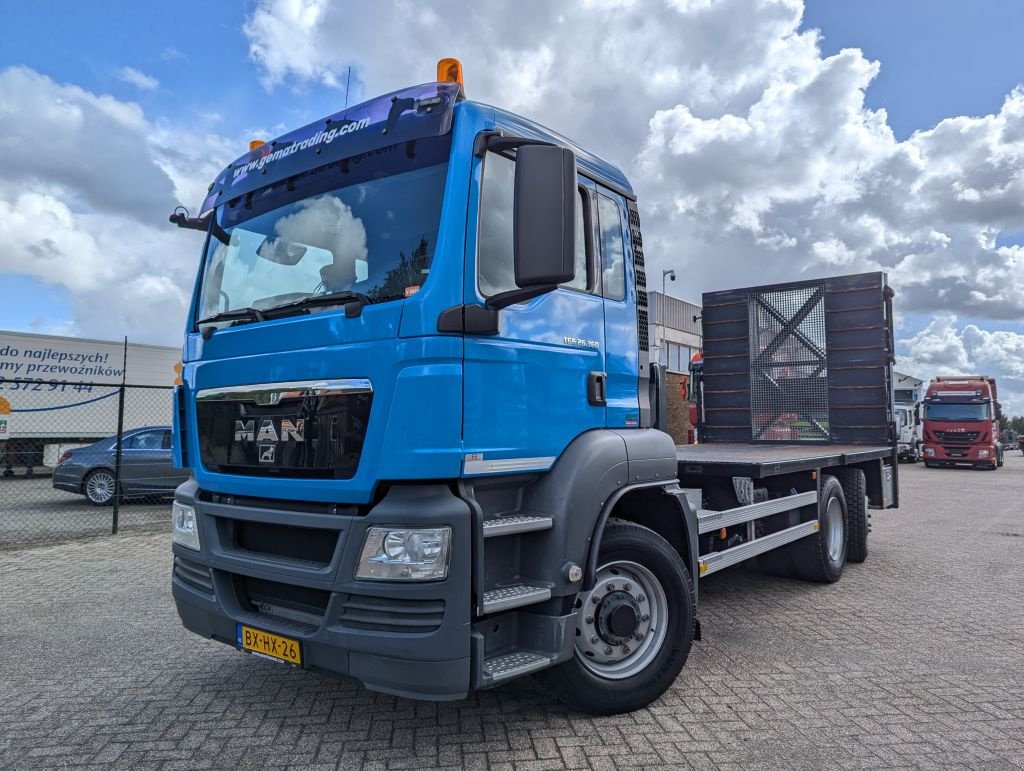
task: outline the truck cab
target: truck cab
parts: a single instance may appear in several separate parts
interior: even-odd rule
[[[926,467],[964,466],[994,470],[1003,465],[1003,447],[1000,437],[1000,408],[997,398],[996,382],[994,378],[978,375],[936,377],[929,385],[924,402],[924,435],[923,456]]]
[[[920,414],[920,406],[916,404],[897,403],[895,406],[896,424],[898,435],[898,449],[899,459],[913,463],[920,461],[923,436],[923,429]]]

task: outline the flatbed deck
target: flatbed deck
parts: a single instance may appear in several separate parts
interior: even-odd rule
[[[816,469],[829,466],[842,466],[893,456],[894,448],[890,446],[824,444],[820,445],[793,444],[709,443],[695,445],[677,445],[676,452],[680,474],[704,474],[718,476],[744,476],[754,478],[763,478],[785,473]]]

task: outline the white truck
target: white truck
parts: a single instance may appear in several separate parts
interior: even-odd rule
[[[914,463],[920,461],[923,439],[923,428],[920,413],[920,406],[916,403],[895,403],[895,409],[896,423],[898,435],[898,460]]]
[[[116,433],[118,421],[119,388],[123,381],[127,386],[172,388],[180,374],[180,348],[128,343],[116,342],[14,332],[0,332],[0,466],[7,477],[23,467],[27,473],[52,468],[63,451]],[[125,400],[124,429],[171,424],[171,391],[132,389]]]

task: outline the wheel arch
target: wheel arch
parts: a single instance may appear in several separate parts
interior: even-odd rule
[[[694,587],[695,601],[697,593],[698,527],[696,512],[692,510],[677,483],[657,482],[637,483],[618,490],[606,503],[596,521],[585,568],[583,587],[588,590],[594,585],[603,532],[610,518],[631,522],[647,528],[661,536],[677,551],[689,570]]]

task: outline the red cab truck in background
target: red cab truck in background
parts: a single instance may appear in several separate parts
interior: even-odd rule
[[[1000,441],[1001,415],[995,378],[977,375],[935,377],[930,383],[924,400],[923,459],[927,467],[950,466],[969,466],[994,470],[1003,465],[1003,448]]]

